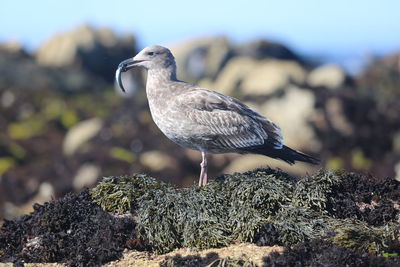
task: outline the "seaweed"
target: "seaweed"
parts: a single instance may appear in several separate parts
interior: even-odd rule
[[[282,254],[276,252],[272,253],[264,258],[264,266],[274,266],[278,267],[282,266],[328,266],[326,267],[347,266],[352,267],[361,266],[388,267],[400,265],[400,258],[393,258],[380,256],[376,256],[360,251],[336,245],[328,241],[320,239],[314,239],[309,241],[299,243],[292,247],[288,247]]]
[[[17,220],[5,222],[0,231],[0,249],[1,253],[0,262],[64,262],[70,265],[96,265],[119,258],[128,241],[134,237],[134,228],[135,224],[132,218],[128,216],[117,217],[107,213],[92,201],[87,189],[78,195],[69,194],[63,199],[41,205],[35,204],[33,213],[23,216]]]
[[[94,264],[106,262],[120,257],[124,248],[145,250],[156,253],[165,253],[181,247],[191,248],[195,250],[228,246],[238,242],[252,242],[258,245],[282,245],[286,247],[287,262],[296,261],[301,250],[310,249],[309,255],[300,261],[301,264],[326,263],[336,253],[350,264],[374,263],[376,259],[361,255],[379,256],[386,255],[388,262],[399,260],[400,234],[398,200],[398,182],[389,179],[378,181],[360,175],[320,170],[314,175],[299,180],[282,172],[270,169],[258,169],[253,171],[220,176],[204,187],[175,188],[174,186],[158,182],[153,178],[143,174],[129,176],[107,177],[94,188],[79,195],[69,195],[63,199],[41,205],[35,205],[35,211],[14,221],[6,221],[0,232],[0,261],[25,262],[45,262],[58,261],[72,264]],[[180,262],[202,262],[202,259],[188,258],[183,260],[176,258],[165,262],[171,266]],[[235,266],[225,259],[215,259],[214,266]],[[273,256],[267,261],[274,261],[275,266],[280,266],[281,257]],[[331,248],[325,252],[318,250],[317,244]],[[345,258],[355,256],[354,261]]]
[[[334,196],[333,191],[334,187],[338,185],[341,181],[341,177],[337,174],[329,171],[321,170],[319,172],[312,176],[307,177],[297,182],[294,190],[292,202],[294,205],[299,206],[308,207],[316,211],[326,213],[330,210],[335,203],[336,202]]]
[[[172,257],[168,257],[160,263],[160,267],[194,267],[198,266],[217,267],[257,267],[256,264],[249,260],[238,258],[233,258],[229,257],[225,258],[219,258],[218,254],[214,253],[208,253],[206,256],[202,257],[198,255],[191,255],[183,257],[179,254]]]
[[[400,198],[400,182],[390,178],[378,180],[371,177],[353,173],[343,173],[340,177],[340,183],[333,187],[332,196],[335,199],[329,204],[331,205],[330,214],[335,217],[340,218],[346,218],[353,217],[366,222],[372,225],[379,226],[398,219],[399,213],[399,209],[394,206],[399,204]],[[361,205],[365,205],[367,208],[360,208]]]
[[[157,192],[151,199],[144,200],[138,203],[138,209],[134,212],[137,216],[137,230],[144,242],[149,243],[153,250],[158,253],[164,253],[180,247],[189,247],[199,249],[226,246],[235,241],[252,241],[257,230],[267,221],[267,217],[277,212],[284,204],[290,200],[290,185],[281,177],[277,177],[262,171],[256,170],[251,178],[242,174],[226,175],[215,182],[204,188],[193,187],[181,190],[171,189]]]
[[[107,211],[118,213],[125,213],[131,210],[135,204],[140,199],[150,198],[149,194],[150,194],[156,190],[169,186],[165,184],[158,182],[153,178],[144,174],[135,174],[130,176],[126,175],[122,176],[116,176],[106,177],[94,188],[90,192],[94,202]]]

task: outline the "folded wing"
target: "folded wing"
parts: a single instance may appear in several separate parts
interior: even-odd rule
[[[257,113],[235,99],[206,89],[199,89],[186,92],[182,96],[178,96],[175,102],[179,109],[184,111],[186,119],[190,121],[195,125],[199,125],[198,130],[202,131],[200,135],[207,138],[211,148],[241,151],[245,151],[248,148],[266,145],[274,149],[282,148],[283,139],[279,127],[268,119]]]

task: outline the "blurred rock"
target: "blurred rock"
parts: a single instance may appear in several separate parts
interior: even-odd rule
[[[153,171],[160,171],[164,169],[175,169],[178,165],[174,158],[173,158],[169,155],[163,152],[157,151],[149,151],[142,153],[140,156],[140,163],[147,168]]]
[[[256,95],[266,96],[274,93],[276,90],[281,89],[292,83],[299,84],[303,84],[306,76],[306,72],[301,65],[293,61],[263,60],[256,60],[245,57],[235,57],[229,61],[218,76],[212,88],[224,94],[234,95],[238,97],[245,95]]]
[[[232,95],[233,91],[239,88],[241,82],[246,76],[250,72],[254,69],[256,65],[256,61],[250,58],[242,57],[237,57],[230,60],[222,70],[218,76],[212,88],[220,93],[225,94]]]
[[[67,133],[64,140],[63,145],[63,153],[68,156],[70,156],[77,152],[78,149],[88,141],[99,133],[103,125],[102,119],[97,118],[86,120],[79,123],[72,127]]]
[[[244,90],[243,94],[262,95],[268,95],[291,84],[303,84],[305,79],[306,73],[299,63],[293,61],[273,60],[262,60],[264,61],[257,62],[252,71],[249,72],[243,80],[240,87]]]
[[[292,61],[264,60],[256,60],[245,57],[235,57],[229,61],[221,72],[213,86],[214,89],[224,94],[234,95],[238,97],[245,95],[256,95],[266,96],[272,94],[278,89],[282,89],[292,83],[297,84],[303,84],[306,76],[306,72],[301,65],[296,62]]]
[[[317,68],[310,72],[307,79],[308,84],[314,87],[325,87],[331,89],[335,89],[340,87],[344,85],[346,79],[346,75],[343,69],[338,66],[334,64],[328,64]]]
[[[78,191],[86,187],[90,187],[94,185],[99,177],[100,175],[101,170],[99,166],[94,164],[83,164],[78,170],[73,180],[73,183],[74,189]]]
[[[289,174],[298,176],[302,176],[316,171],[321,167],[300,162],[298,162],[288,168],[288,164],[282,161],[266,157],[261,155],[248,154],[246,155],[234,156],[233,155],[229,165],[224,169],[222,173],[226,173],[231,174],[237,172],[245,172],[252,169],[269,167],[267,168],[283,169],[287,170]]]
[[[354,133],[354,129],[352,124],[350,123],[346,117],[344,110],[343,103],[339,98],[331,97],[333,98],[328,99],[326,103],[326,109],[327,115],[332,126],[332,127],[343,135],[348,136],[352,135]]]
[[[387,110],[393,110],[387,113],[392,114],[390,119],[398,120],[398,116],[394,115],[395,114],[400,115],[400,105],[398,105],[400,94],[399,86],[400,82],[400,51],[394,54],[379,58],[372,58],[361,74],[356,77],[358,93],[369,97],[373,99],[377,102],[380,109]]]
[[[311,123],[315,108],[315,96],[311,91],[291,86],[286,90],[284,95],[278,98],[272,98],[260,107],[259,112],[276,123],[281,127],[283,135],[285,139],[285,144],[295,149],[297,149],[316,152],[321,146],[319,140],[315,135]]]
[[[21,43],[16,41],[7,41],[9,42],[1,43],[0,46],[0,51],[1,51],[18,55],[23,56],[28,56],[28,54],[24,49]]]
[[[395,172],[395,179],[400,182],[400,162],[399,162],[394,166]]]
[[[258,40],[253,42],[248,43],[238,46],[235,50],[235,55],[239,56],[250,57],[256,59],[266,59],[270,58],[274,59],[295,61],[301,63],[305,62],[302,58],[287,47],[279,43],[269,41],[265,40]]]
[[[196,81],[202,78],[206,77],[214,79],[220,70],[226,62],[231,54],[231,48],[228,40],[224,37],[216,37],[214,38],[203,38],[187,41],[171,47],[172,52],[175,56],[178,68],[177,78],[188,81]]]
[[[38,91],[44,88],[51,89],[57,91],[75,91],[98,90],[104,89],[107,85],[102,77],[97,77],[88,72],[72,67],[68,68],[56,69],[40,66],[37,63],[32,57],[23,50],[19,52],[15,52],[14,50],[6,49],[0,47],[0,89],[9,89],[36,90]]]
[[[111,82],[114,78],[114,72],[118,65],[122,60],[133,56],[136,51],[136,42],[134,37],[130,34],[119,36],[114,33],[110,28],[95,28],[87,25],[83,25],[68,32],[56,35],[39,47],[36,53],[36,58],[39,64],[45,66],[59,67],[72,66],[79,68],[85,69],[97,75],[101,76],[106,80]]]

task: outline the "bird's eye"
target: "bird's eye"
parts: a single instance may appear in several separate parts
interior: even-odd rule
[[[147,52],[147,55],[152,56],[156,53],[153,52]]]

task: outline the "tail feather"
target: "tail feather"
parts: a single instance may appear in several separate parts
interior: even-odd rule
[[[304,162],[316,165],[320,164],[320,163],[319,159],[313,157],[296,150],[289,148],[291,147],[283,146],[283,147],[279,149],[262,146],[258,146],[260,147],[254,147],[246,149],[247,152],[261,154],[270,157],[283,160],[284,161],[291,165],[298,161]]]
[[[311,156],[296,150],[289,148],[291,147],[283,146],[277,154],[278,154],[278,158],[282,159],[290,164],[294,164],[296,162],[294,161],[299,161],[308,163],[316,165],[320,164],[320,160]]]

